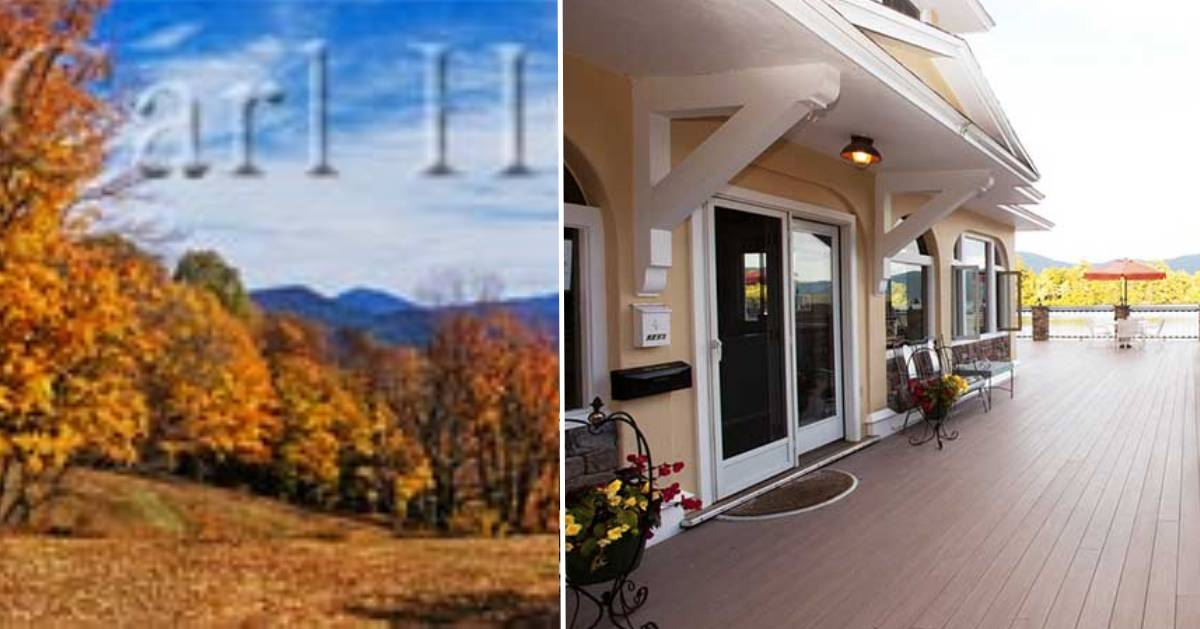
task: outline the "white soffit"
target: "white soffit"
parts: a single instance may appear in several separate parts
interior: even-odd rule
[[[974,33],[987,31],[994,27],[995,23],[982,4],[977,0],[914,0],[921,9],[932,11],[936,16],[936,21],[939,27],[947,31],[955,33]]]
[[[1014,189],[1032,184],[1021,171],[1037,174],[1027,160],[1012,156],[1008,145],[959,112],[823,0],[689,0],[685,2],[645,2],[641,0],[563,0],[563,37],[565,52],[632,78],[706,75],[737,70],[821,61],[834,67],[841,73],[841,97],[815,124],[800,125],[785,135],[785,139],[836,157],[852,133],[872,136],[885,158],[878,171],[932,171],[987,168],[996,172],[996,187],[989,193],[1000,203],[1035,203]],[[994,217],[1012,225],[1016,220],[1011,213],[997,209]],[[980,207],[994,200],[986,197],[970,205]],[[851,60],[854,55],[869,57],[864,61]],[[845,51],[829,42],[844,42]]]

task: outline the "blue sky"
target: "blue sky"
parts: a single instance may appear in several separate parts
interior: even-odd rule
[[[141,186],[136,197],[110,207],[108,220],[119,227],[136,227],[169,261],[187,248],[215,247],[240,268],[250,287],[303,283],[330,294],[355,286],[371,286],[418,298],[450,270],[465,276],[495,275],[510,296],[553,292],[557,285],[557,187],[559,179],[557,129],[556,4],[549,0],[465,2],[381,0],[117,0],[99,30],[114,54],[116,73],[110,88],[120,101],[131,102],[148,87],[166,81],[184,84],[201,105],[204,158],[213,168],[199,181],[177,175]],[[429,139],[424,117],[424,59],[418,47],[429,42],[447,45],[453,50],[449,78],[451,107],[449,155],[458,175],[436,179],[422,175]],[[501,106],[501,64],[496,48],[513,42],[527,49],[527,155],[534,175],[517,178],[498,176],[505,163],[505,111]],[[238,83],[259,84],[270,81],[284,92],[284,101],[259,113],[256,149],[264,176],[249,179],[230,176],[232,110],[226,92]],[[327,179],[308,177],[308,63],[303,46],[316,38],[329,46],[331,161],[339,176]],[[133,121],[114,146],[113,172],[129,168],[129,150],[147,128]],[[175,154],[169,143],[159,155],[168,158]]]
[[[1155,260],[1200,252],[1200,213],[1187,193],[1200,133],[1195,116],[1195,62],[1200,56],[1194,25],[1200,16],[1200,3],[1133,3],[1123,0],[984,0],[997,25],[993,31],[968,38],[1022,140],[1044,177],[1039,186],[1048,196],[1037,210],[1058,224],[1050,233],[1018,233],[1017,248],[1067,260],[1103,261],[1124,256]]]

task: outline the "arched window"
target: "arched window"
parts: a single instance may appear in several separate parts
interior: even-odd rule
[[[888,261],[886,317],[886,336],[888,349],[905,344],[920,344],[929,341],[934,336],[933,279],[933,261],[927,241],[933,236],[927,233],[912,242]]]
[[[952,332],[955,339],[974,338],[1001,330],[1011,329],[1015,322],[1007,321],[1011,307],[1010,290],[1000,291],[1001,283],[997,278],[1009,279],[1007,260],[1003,248],[995,238],[975,234],[962,234],[955,245],[953,267],[953,319]],[[1019,318],[1015,325],[1019,326]]]

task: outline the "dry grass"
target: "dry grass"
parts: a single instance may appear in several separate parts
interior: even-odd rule
[[[398,539],[372,524],[310,513],[238,493],[183,483],[157,481],[86,471],[72,479],[72,493],[39,520],[39,526],[59,533],[0,537],[0,626],[208,626],[226,627],[391,625],[399,627],[454,626],[463,627],[558,627],[557,545],[552,536],[491,540],[469,539]]]

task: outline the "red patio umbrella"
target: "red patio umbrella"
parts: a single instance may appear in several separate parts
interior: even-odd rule
[[[1127,281],[1132,280],[1160,280],[1166,278],[1166,274],[1159,270],[1146,264],[1129,259],[1120,259],[1099,266],[1085,273],[1084,278],[1088,280],[1105,281],[1121,280],[1123,282],[1122,289],[1122,305],[1127,305]]]

